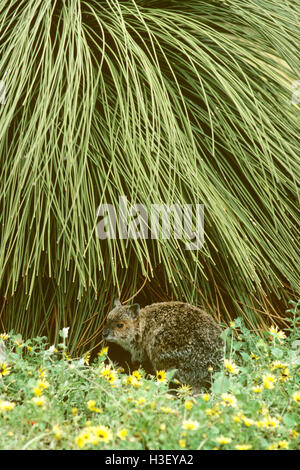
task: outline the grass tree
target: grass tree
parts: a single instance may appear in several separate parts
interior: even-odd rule
[[[0,259],[1,299],[0,324],[2,329],[20,331],[25,335],[45,334],[54,339],[62,326],[71,325],[70,342],[74,350],[91,348],[97,344],[104,316],[116,295],[124,301],[136,300],[143,304],[174,298],[204,305],[215,317],[229,320],[241,314],[253,329],[270,322],[284,323],[285,300],[297,295],[299,275],[299,105],[297,82],[300,78],[299,10],[292,0],[278,3],[274,0],[177,1],[135,0],[0,0],[0,160],[1,176],[0,199]],[[152,204],[205,204],[205,238],[202,250],[186,250],[184,239],[98,239],[97,234],[97,208],[104,202],[118,207],[120,196],[125,196],[130,204],[139,203],[150,209]]]

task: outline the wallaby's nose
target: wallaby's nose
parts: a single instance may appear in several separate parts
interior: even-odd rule
[[[109,330],[108,329],[104,329],[102,334],[103,338],[106,338],[108,336],[109,332]]]

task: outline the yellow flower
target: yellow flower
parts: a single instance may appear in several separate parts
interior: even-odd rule
[[[258,358],[260,357],[251,352],[251,356],[250,354],[251,359],[256,360],[260,359]]]
[[[300,404],[300,389],[299,391],[295,391],[292,396],[294,401],[299,404]]]
[[[0,334],[0,338],[4,341],[5,341],[10,338],[9,334],[5,333],[1,333],[3,334]]]
[[[263,386],[253,386],[252,389],[253,392],[256,393],[261,393],[263,389]]]
[[[271,326],[269,330],[270,334],[274,337],[272,338],[277,338],[281,343],[281,340],[286,338],[286,336],[284,332],[282,331],[278,331],[278,327],[276,326]]]
[[[86,352],[84,355],[84,363],[87,365],[89,365],[90,356],[91,356],[90,352]]]
[[[4,363],[0,363],[0,377],[2,377],[10,374],[10,369],[5,362]]]
[[[210,395],[206,393],[205,393],[203,394],[202,395],[202,399],[207,402],[208,400],[209,402],[210,396]]]
[[[269,410],[267,406],[264,405],[263,404],[259,410],[259,413],[265,416],[269,415]]]
[[[216,438],[217,443],[221,445],[225,445],[231,442],[233,440],[229,437],[227,437],[221,436]]]
[[[190,410],[191,410],[194,405],[193,401],[189,400],[186,400],[184,404],[185,409],[189,411]]]
[[[286,440],[282,440],[284,441],[280,441],[269,446],[268,450],[287,449],[288,449],[289,444],[288,443]]]
[[[234,321],[230,321],[229,325],[231,328],[235,328],[235,322]]]
[[[80,448],[83,448],[86,443],[90,441],[91,436],[89,435],[91,434],[85,431],[82,431],[79,435],[75,440],[76,445]]]
[[[104,377],[110,374],[111,372],[111,365],[106,365],[105,367],[101,368],[100,372],[100,376],[101,375]]]
[[[245,444],[241,444],[239,445],[235,445],[235,449],[238,450],[248,450],[252,448],[252,445],[248,444],[249,445]]]
[[[131,385],[137,388],[142,386],[143,384],[143,382],[137,379],[135,376],[131,375],[125,379],[125,384],[127,385]]]
[[[180,396],[184,395],[182,396],[190,395],[191,391],[191,386],[187,385],[181,385],[177,390],[177,394]]]
[[[117,435],[121,440],[125,440],[127,436],[128,432],[126,428],[124,428],[120,429],[117,433]]]
[[[10,411],[14,409],[16,405],[14,402],[10,402],[5,400],[1,400],[0,403],[0,414],[2,410],[3,411]]]
[[[279,425],[279,421],[277,418],[273,418],[270,416],[266,416],[261,420],[255,422],[257,423],[255,423],[258,428],[267,428],[272,429],[270,428],[275,428]]]
[[[288,379],[292,377],[291,376],[289,372],[289,369],[287,367],[282,370],[281,369],[280,382],[284,382],[288,380]]]
[[[211,408],[207,408],[205,411],[206,415],[209,416],[216,416],[216,417],[220,416],[220,411],[218,406],[216,405]]]
[[[108,352],[108,347],[103,347],[105,348],[102,348],[100,352],[99,351],[98,356],[103,356],[107,354]]]
[[[264,375],[263,378],[263,384],[266,389],[270,389],[274,388],[275,377],[271,375]]]
[[[224,392],[221,396],[223,400],[222,404],[228,406],[236,407],[237,405],[237,400],[235,396],[231,394],[225,393]]]
[[[244,417],[243,412],[242,414],[241,412],[233,416],[233,420],[235,423],[239,423],[241,422],[243,417]]]
[[[142,404],[145,404],[146,403],[146,399],[143,397],[141,397],[138,401],[137,399],[136,405],[138,406]]]
[[[177,414],[177,411],[171,408],[162,406],[160,409],[162,412],[166,413]]]
[[[38,387],[42,390],[49,388],[49,382],[45,380],[38,380]]]
[[[278,360],[275,361],[274,360],[270,366],[271,370],[274,370],[279,368],[283,368],[283,369],[287,367],[287,364],[283,363],[282,363]]]
[[[157,371],[156,374],[156,378],[158,382],[165,382],[166,378],[166,374],[164,370],[160,370],[162,371]]]
[[[141,380],[142,376],[138,370],[136,370],[132,372],[132,376],[136,378],[137,380]]]
[[[117,379],[118,378],[117,373],[115,370],[111,370],[110,373],[105,375],[105,379],[109,382],[111,386],[115,386],[114,385]]]
[[[53,426],[52,431],[54,434],[55,439],[60,440],[62,436],[62,431],[58,425],[56,424],[54,425]]]
[[[254,420],[251,419],[246,417],[245,415],[244,417],[243,415],[242,420],[245,426],[249,427],[255,423]]]
[[[292,439],[296,438],[299,434],[294,428],[292,431],[291,429],[290,435],[291,439]]]
[[[37,397],[42,395],[42,390],[37,386],[33,388],[33,392],[36,397],[37,395]]]
[[[100,441],[102,441],[106,443],[112,440],[113,436],[111,431],[108,427],[103,425],[99,425],[92,428],[93,433],[98,437]]]
[[[72,414],[75,415],[77,414],[78,410],[76,407],[73,407],[72,410]]]
[[[97,413],[102,413],[102,410],[96,407],[96,401],[94,400],[90,400],[87,402],[87,406],[89,410]]]
[[[37,397],[39,396],[36,396],[32,398],[32,402],[37,406],[39,407],[43,407],[46,403],[47,401],[45,397],[43,396]]]
[[[39,375],[42,379],[43,378],[46,377],[47,373],[46,370],[41,367],[38,369]]]
[[[190,419],[188,420],[184,420],[182,424],[182,428],[186,430],[194,430],[198,429],[199,425],[200,424],[196,421],[194,421]]]
[[[239,373],[239,369],[237,365],[230,361],[226,359],[224,361],[224,365],[227,371],[232,374],[237,374]]]
[[[186,440],[185,439],[181,439],[180,438],[179,443],[180,448],[185,448],[186,446]]]

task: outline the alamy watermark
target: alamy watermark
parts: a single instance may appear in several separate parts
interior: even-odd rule
[[[163,204],[152,204],[149,212],[145,205],[138,203],[129,205],[126,196],[120,196],[117,210],[113,204],[100,204],[97,210],[97,216],[101,217],[100,221],[97,225],[97,237],[102,240],[109,239],[169,239],[172,237],[185,241],[185,249],[190,250],[200,250],[204,242],[204,205],[200,204],[192,205],[175,203],[171,205]]]

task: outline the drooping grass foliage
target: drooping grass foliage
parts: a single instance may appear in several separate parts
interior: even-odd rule
[[[124,301],[134,298],[143,304],[174,298],[204,305],[216,317],[229,320],[241,314],[252,327],[262,326],[271,316],[273,322],[283,322],[285,300],[298,290],[299,272],[299,186],[299,109],[292,100],[292,81],[299,79],[299,12],[294,1],[277,2],[273,0],[177,1],[0,0],[0,77],[5,77],[5,102],[0,103],[0,156],[1,174],[0,211],[1,329],[19,331],[30,337],[43,333],[54,339],[61,327],[72,324],[71,343],[74,349],[89,348],[97,344],[103,318],[116,294]],[[205,244],[201,251],[184,250],[184,240],[99,240],[96,235],[97,208],[102,202],[117,205],[121,195],[126,195],[130,204],[139,203],[148,206],[156,203],[205,204]]]

